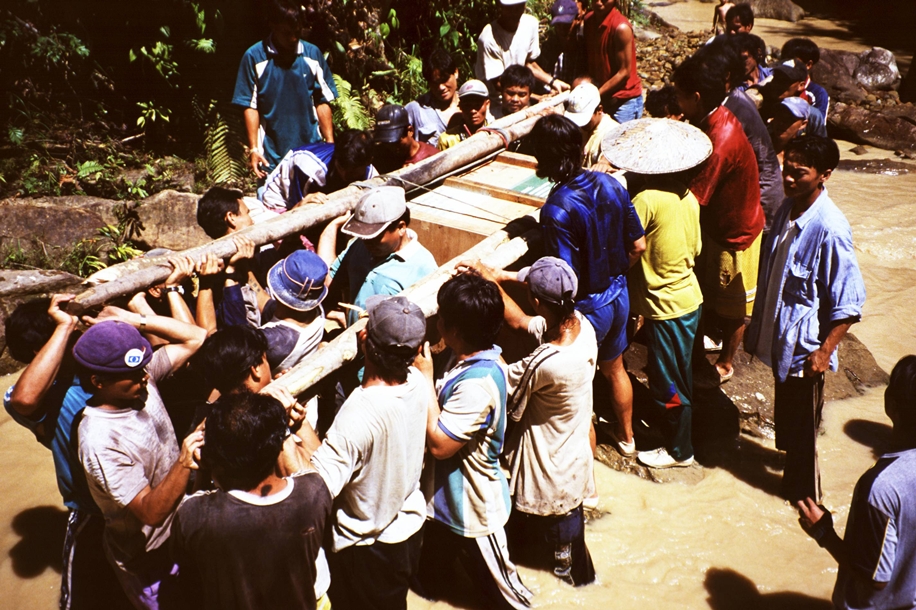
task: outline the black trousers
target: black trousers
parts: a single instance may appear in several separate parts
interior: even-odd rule
[[[423,537],[423,528],[403,542],[392,544],[378,542],[363,546],[352,546],[337,552],[327,554],[331,576],[331,585],[328,593],[332,606],[336,610],[405,610],[407,593],[412,579],[417,571]]]
[[[792,503],[810,497],[820,503],[821,493],[820,476],[817,458],[816,441],[824,404],[824,374],[813,377],[788,377],[785,382],[775,384],[775,395],[774,416],[776,431],[776,448],[786,452],[785,466],[782,485],[782,495]]]

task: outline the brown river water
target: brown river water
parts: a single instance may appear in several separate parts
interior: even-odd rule
[[[745,437],[739,442],[754,458],[728,469],[707,469],[705,478],[695,485],[652,483],[596,465],[602,518],[587,524],[587,541],[598,571],[599,584],[577,589],[561,584],[547,573],[521,568],[524,581],[535,594],[537,608],[681,608],[746,609],[827,608],[837,569],[832,559],[799,529],[796,512],[774,495],[780,474],[772,469],[775,453],[773,442]],[[887,371],[900,357],[916,351],[916,264],[916,162],[911,173],[894,176],[839,171],[828,182],[829,193],[849,219],[868,293],[864,319],[852,329]],[[59,583],[60,529],[64,520],[49,453],[2,411],[0,415],[0,499],[0,608],[46,610],[56,607]],[[825,410],[825,432],[819,442],[826,505],[833,510],[839,532],[844,527],[855,480],[871,465],[890,427],[884,414],[881,388],[857,398],[829,403]],[[761,19],[754,31],[776,46],[806,26],[831,34],[815,37],[821,46],[861,50],[861,43],[835,37],[843,32],[827,21],[805,21],[795,25]],[[690,2],[652,8],[681,29],[708,29],[713,4]],[[853,145],[840,141],[844,159],[892,159],[890,152],[875,150],[861,158],[847,152]],[[441,603],[431,604],[411,594],[408,607],[415,609],[451,607]],[[0,392],[15,380],[15,376],[0,378]]]

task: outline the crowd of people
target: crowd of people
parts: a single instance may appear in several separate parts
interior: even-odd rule
[[[739,346],[773,369],[777,447],[786,453],[782,495],[799,508],[802,526],[840,562],[834,601],[839,608],[914,608],[916,588],[913,576],[916,477],[916,356],[895,366],[886,398],[896,446],[858,484],[844,540],[836,535],[821,499],[816,447],[826,371],[837,369],[837,345],[862,314],[865,293],[848,223],[824,187],[840,161],[838,147],[823,131],[829,98],[808,76],[819,50],[805,38],[788,41],[777,64],[769,68],[749,5],[720,2],[713,26],[724,30],[673,70],[672,86],[645,95],[637,73],[634,30],[612,0],[556,0],[542,54],[537,20],[525,12],[525,0],[497,0],[498,16],[480,35],[475,75],[461,85],[454,57],[437,48],[423,62],[429,91],[407,105],[379,108],[373,131],[333,132],[330,105],[337,93],[321,50],[300,39],[297,3],[271,0],[268,13],[271,35],[245,52],[232,101],[244,108],[252,170],[260,180],[259,198],[215,186],[198,201],[198,223],[211,239],[232,236],[237,251],[228,258],[172,256],[166,282],[79,319],[66,310],[72,294],[24,303],[6,321],[10,354],[28,365],[3,399],[6,410],[52,452],[61,496],[69,511],[60,608],[405,608],[408,590],[438,600],[463,587],[485,608],[528,608],[534,602],[515,565],[542,567],[573,586],[597,580],[585,538],[585,510],[598,502],[593,470],[597,423],[619,453],[651,469],[693,466],[692,424],[696,388],[715,388],[731,379]],[[540,211],[543,256],[519,271],[496,269],[474,260],[462,261],[439,290],[434,330],[419,307],[399,294],[438,267],[411,227],[410,207],[400,186],[367,188],[352,213],[276,243],[256,246],[244,229],[300,205],[326,203],[328,193],[448,150],[498,117],[516,113],[540,97],[570,90],[566,104],[538,120],[530,134],[506,147],[535,156],[538,175],[555,184]],[[272,382],[360,319],[359,357],[300,398]],[[638,451],[633,426],[633,389],[622,358],[635,334],[648,347],[649,419],[665,442]],[[507,339],[529,347],[524,358],[506,363],[499,344]],[[599,401],[592,387],[596,374],[608,382],[609,398]],[[426,338],[440,337],[445,350],[434,356]]]

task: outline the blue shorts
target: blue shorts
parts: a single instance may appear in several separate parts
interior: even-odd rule
[[[613,118],[619,123],[623,123],[641,118],[643,114],[644,104],[643,97],[640,95],[623,102],[622,105],[618,100],[618,104],[612,114]]]
[[[628,290],[624,287],[615,299],[594,311],[582,314],[587,318],[594,328],[599,347],[598,356],[598,362],[614,360],[624,352],[628,345],[626,332],[629,313],[629,301]]]

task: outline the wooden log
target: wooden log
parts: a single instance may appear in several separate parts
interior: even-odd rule
[[[539,228],[532,228],[533,216],[527,216],[509,224],[504,230],[500,230],[465,252],[446,263],[419,282],[401,293],[419,306],[427,317],[434,315],[438,309],[436,298],[439,289],[453,274],[456,264],[464,260],[480,260],[485,264],[494,268],[502,269],[512,264],[526,254],[532,245],[540,240],[541,232]],[[365,327],[367,320],[363,318],[348,328],[336,338],[306,358],[270,385],[286,387],[294,396],[300,395],[346,363],[354,360],[357,354],[357,334]]]
[[[423,186],[504,149],[506,143],[502,135],[489,131],[478,133],[450,149],[416,164],[371,180],[355,184],[329,195],[330,203],[300,206],[277,217],[201,246],[173,254],[170,256],[191,256],[196,262],[210,252],[224,259],[235,253],[234,236],[246,236],[259,245],[270,243],[345,214],[357,204],[365,188],[386,185],[403,186],[407,191],[416,185]],[[91,287],[78,295],[67,309],[76,314],[121,296],[133,294],[165,280],[171,271],[165,256],[124,262],[124,274],[116,273],[111,281]],[[505,131],[509,141],[514,141],[528,134],[541,115],[550,113],[569,96],[563,93],[493,123],[490,128]]]

